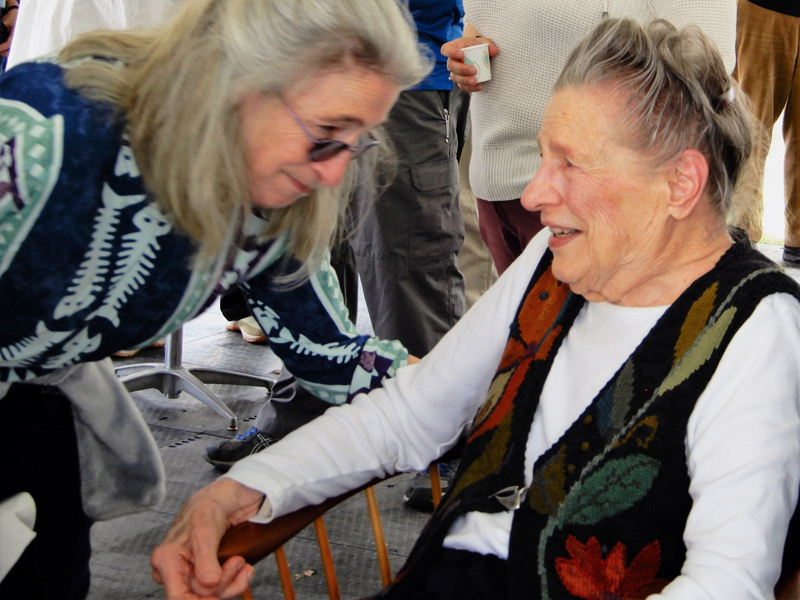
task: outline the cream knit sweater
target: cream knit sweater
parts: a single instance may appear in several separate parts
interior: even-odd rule
[[[518,199],[540,165],[539,149],[537,141],[543,114],[554,84],[574,46],[597,25],[606,9],[611,17],[629,16],[643,22],[662,17],[680,27],[696,23],[717,45],[730,72],[734,69],[735,59],[736,0],[464,0],[466,20],[497,45],[501,53],[492,60],[492,80],[483,84],[483,91],[472,94],[470,114],[473,151],[470,166],[470,181],[476,197],[492,201]]]

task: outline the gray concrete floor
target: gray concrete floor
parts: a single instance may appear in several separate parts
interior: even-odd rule
[[[164,597],[163,590],[150,578],[149,555],[165,534],[178,510],[191,494],[216,478],[219,474],[202,459],[205,447],[235,434],[227,430],[227,421],[203,404],[184,393],[173,400],[152,389],[134,393],[134,398],[157,440],[167,472],[167,499],[155,510],[96,524],[92,530],[92,583],[89,598],[93,600],[132,600]],[[358,598],[377,592],[381,587],[379,570],[363,495],[358,495],[328,513],[325,517],[343,598]],[[245,343],[238,333],[225,331],[226,322],[215,305],[184,327],[184,363],[225,368],[257,375],[272,376],[281,364],[267,346]],[[406,474],[378,486],[377,493],[394,574],[401,567],[427,516],[402,506],[403,493],[413,475]],[[310,527],[285,547],[291,571],[296,576],[295,587],[299,599],[321,599],[329,597],[314,532]],[[246,431],[266,397],[264,389],[216,385],[211,387],[236,414],[240,422],[239,432]],[[271,556],[256,566],[257,574],[252,587],[256,599],[282,597],[275,561]],[[130,359],[120,360],[120,364],[162,360],[163,350],[147,349]],[[372,331],[362,296],[358,323],[360,331]],[[759,245],[762,252],[781,264],[781,246]],[[789,274],[800,283],[800,269],[784,264]]]

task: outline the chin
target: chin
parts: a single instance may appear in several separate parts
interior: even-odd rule
[[[307,195],[295,195],[287,196],[275,194],[276,195],[263,196],[256,198],[251,198],[251,205],[255,207],[266,209],[272,209],[285,208],[292,205]]]
[[[581,278],[576,274],[575,269],[563,264],[559,264],[558,259],[555,259],[552,264],[552,271],[555,278],[560,282],[570,285],[570,289],[574,292],[580,294],[580,284]]]
[[[563,283],[569,283],[569,269],[566,269],[562,262],[555,255],[552,264],[552,270],[553,274],[557,280]]]

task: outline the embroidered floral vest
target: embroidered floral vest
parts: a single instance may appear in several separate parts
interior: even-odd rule
[[[725,254],[713,269],[693,283],[668,309],[629,358],[563,436],[535,462],[531,488],[524,489],[524,451],[540,395],[556,353],[585,301],[552,276],[550,251],[543,256],[511,326],[507,345],[485,402],[476,414],[456,476],[394,583],[381,594],[401,598],[423,572],[456,518],[474,510],[491,513],[519,506],[514,515],[509,546],[509,597],[551,599],[594,598],[647,598],[680,574],[686,551],[682,536],[691,505],[684,444],[687,422],[697,400],[711,378],[730,340],[765,296],[784,291],[800,299],[800,287],[747,242],[737,242]]]

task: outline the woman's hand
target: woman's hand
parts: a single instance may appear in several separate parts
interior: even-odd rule
[[[448,58],[447,63],[447,69],[451,73],[450,78],[462,90],[466,92],[478,92],[482,90],[482,85],[478,83],[475,77],[477,73],[477,67],[463,63],[464,54],[461,48],[487,43],[490,58],[495,57],[500,51],[489,38],[464,36],[444,44],[441,49],[441,53]],[[467,34],[469,26],[464,30]]]
[[[254,568],[246,563],[242,557],[231,557],[220,567],[217,557],[219,543],[225,531],[230,527],[246,520],[255,515],[264,499],[263,494],[229,479],[220,479],[194,494],[183,507],[173,523],[163,542],[155,549],[151,557],[152,576],[154,580],[165,587],[167,600],[196,600],[202,598],[217,598],[224,600],[241,596],[247,588],[254,575]]]

